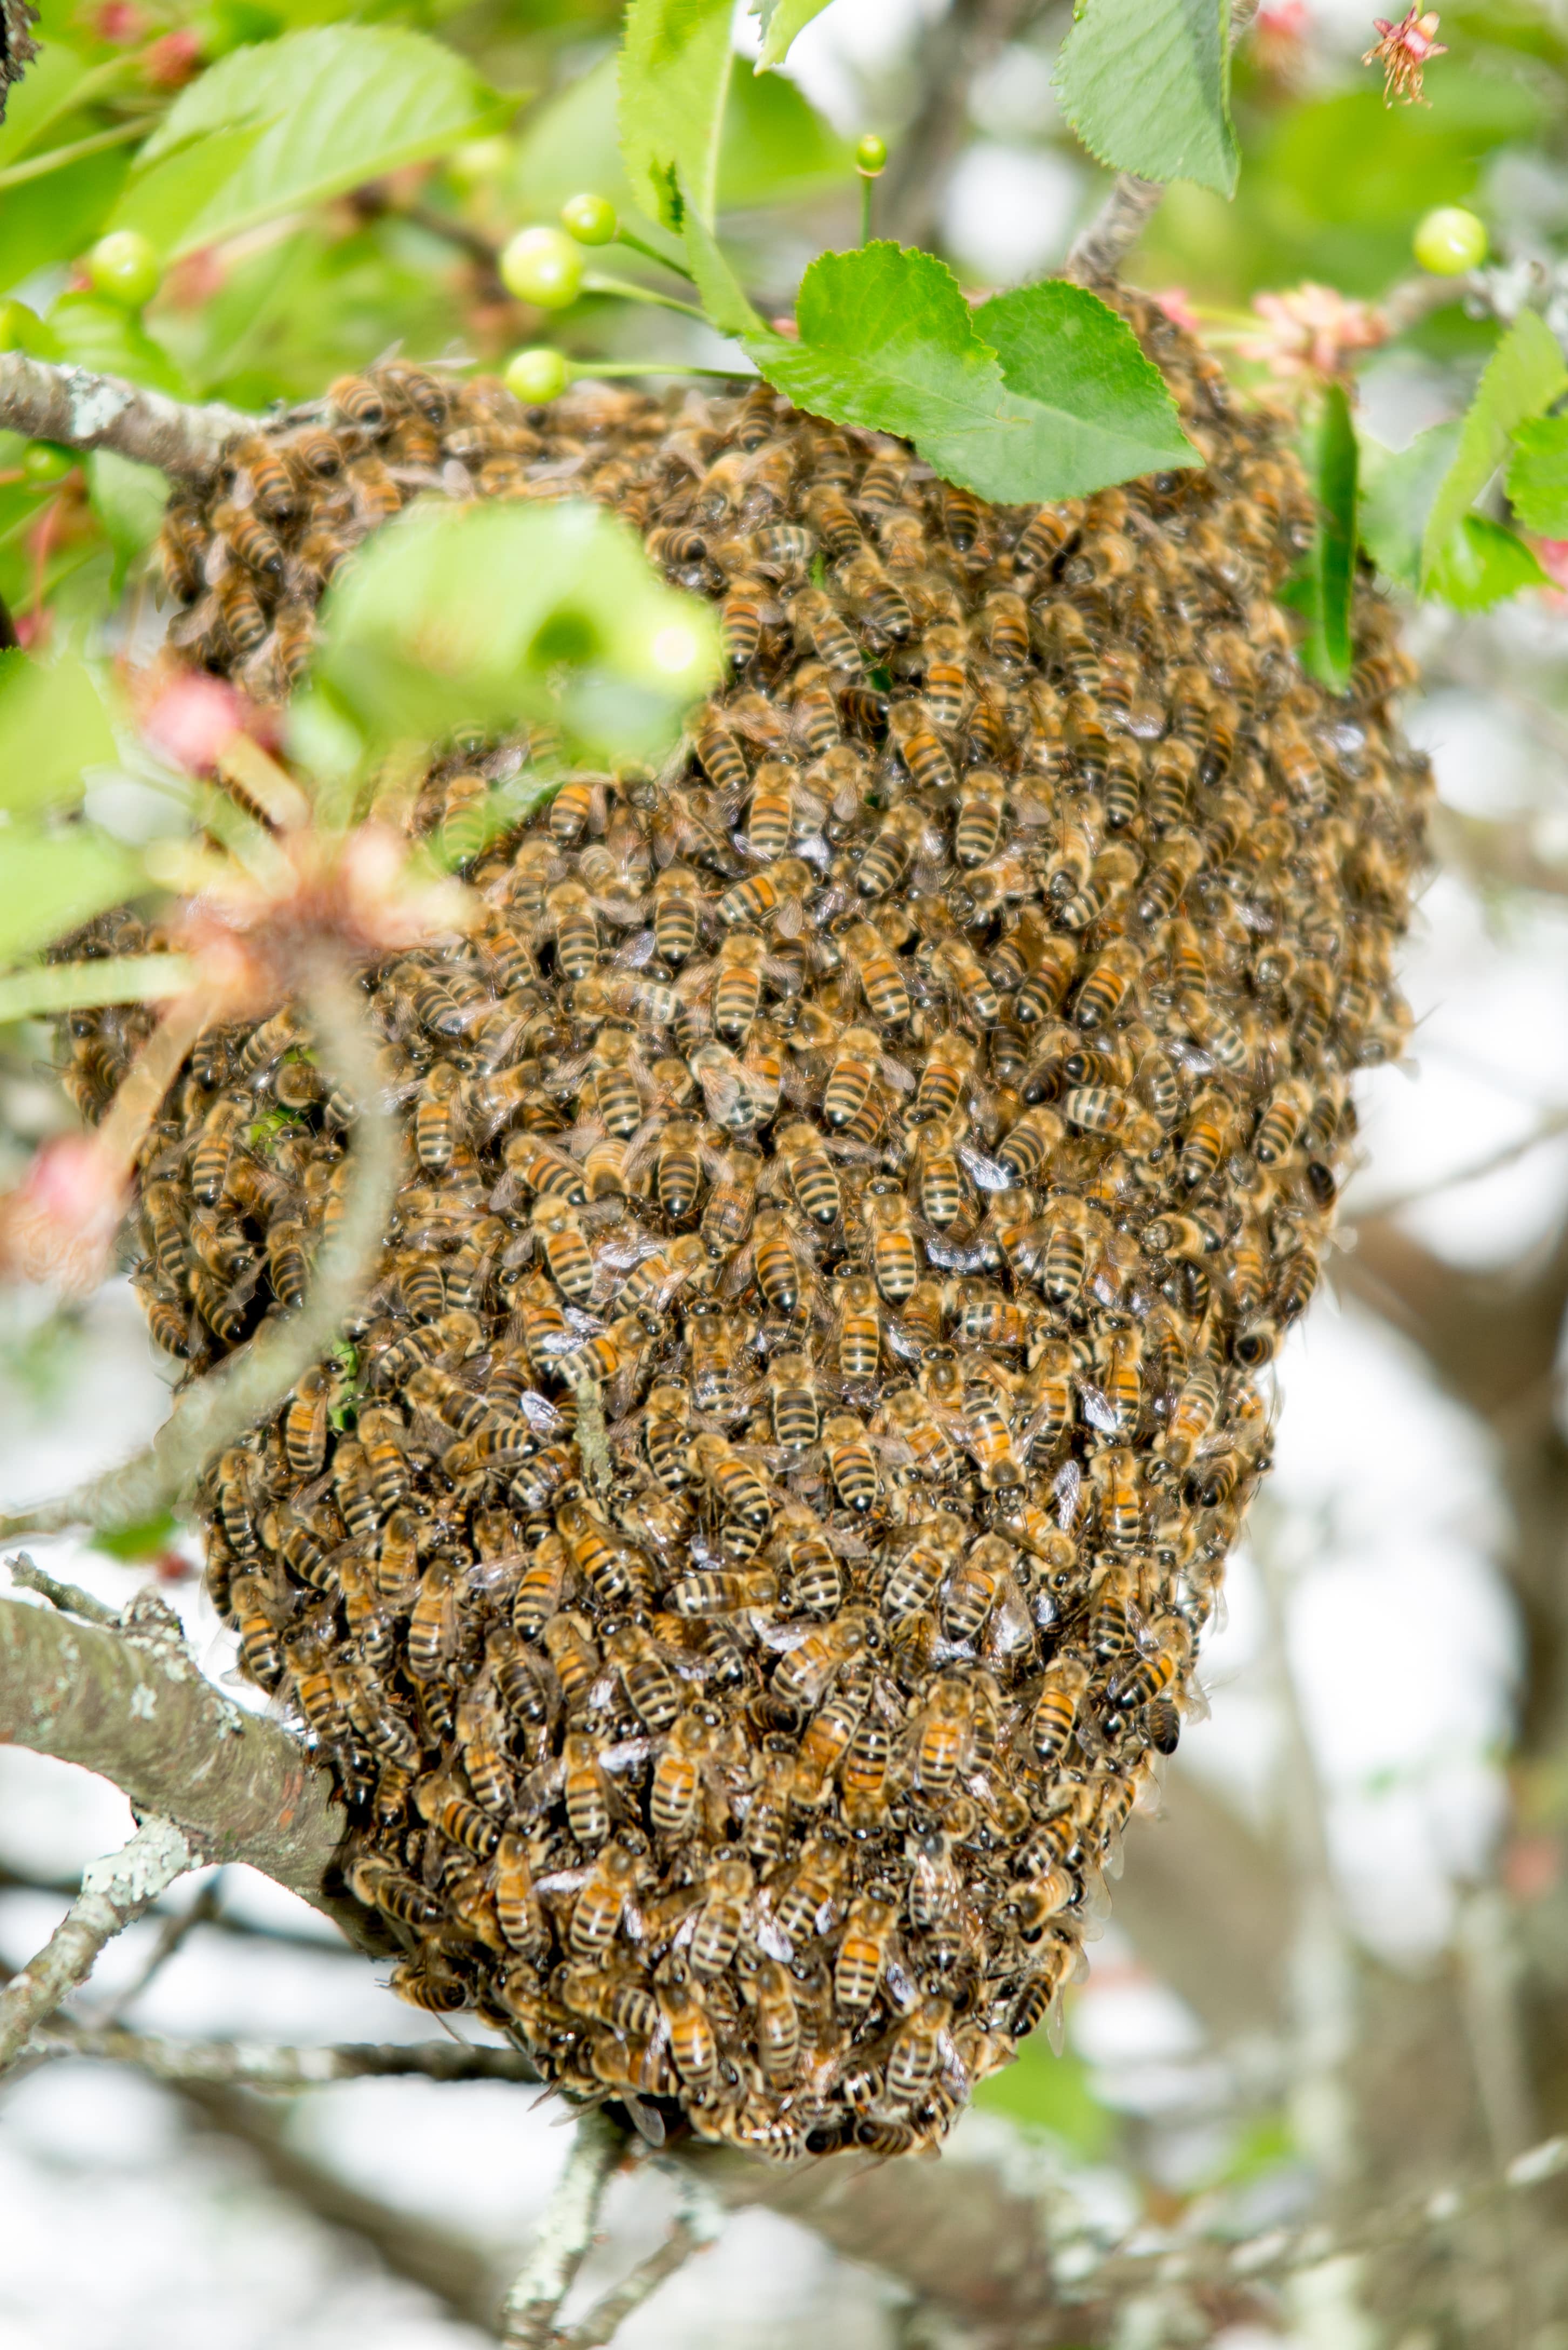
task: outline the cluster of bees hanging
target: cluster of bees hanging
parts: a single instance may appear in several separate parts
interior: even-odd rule
[[[551,746],[459,743],[433,764],[414,821],[440,834],[475,896],[472,929],[365,976],[389,1097],[404,1106],[407,1166],[378,1282],[340,1346],[209,1481],[210,1585],[253,1679],[294,1708],[353,1818],[346,1882],[405,1946],[395,1985],[429,2010],[469,2009],[520,2037],[549,2080],[767,2155],[927,2147],[1055,2001],[1102,1901],[1121,1830],[1193,1703],[1193,1655],[1271,1439],[1266,1366],[1312,1295],[1355,1129],[1352,1072],[1401,1050],[1407,1021],[1389,973],[1418,860],[1427,768],[1395,733],[1389,701],[1411,678],[1384,606],[1362,592],[1352,689],[1336,699],[1304,677],[1273,594],[1311,534],[1307,494],[1272,421],[1232,406],[1218,370],[1154,310],[1127,298],[1207,464],[1052,508],[997,511],[935,479],[898,442],[802,418],[765,389],[675,406],[595,386],[526,415],[499,390],[389,366],[243,447],[212,497],[173,508],[163,546],[188,651],[265,692],[295,673],[318,588],[357,536],[412,494],[597,497],[631,518],[671,577],[721,603],[731,666],[671,772],[574,773],[524,829],[486,839],[491,791]],[[342,1214],[355,1110],[323,1076],[305,1014],[289,1006],[259,1026],[204,1035],[144,1155],[138,1280],[158,1343],[199,1368],[306,1295],[313,1250]],[[78,1098],[102,1107],[140,1015],[77,1020]]]

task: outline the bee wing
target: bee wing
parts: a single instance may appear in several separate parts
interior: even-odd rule
[[[607,1773],[628,1770],[649,1759],[653,1752],[653,1742],[645,1736],[618,1742],[601,1750],[598,1759],[601,1767]]]
[[[630,971],[641,970],[653,957],[656,951],[655,934],[651,928],[644,928],[638,931],[617,950],[613,958],[614,968]]]
[[[989,1191],[1000,1191],[1012,1188],[1015,1181],[1013,1175],[998,1162],[983,1155],[968,1143],[960,1143],[957,1149],[958,1156],[979,1188]]]

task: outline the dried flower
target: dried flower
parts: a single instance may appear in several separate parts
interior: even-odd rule
[[[1447,47],[1435,39],[1440,18],[1436,11],[1420,12],[1414,4],[1397,25],[1378,17],[1374,20],[1380,40],[1363,56],[1363,64],[1382,63],[1385,74],[1384,104],[1392,105],[1396,94],[1404,104],[1428,104],[1423,96],[1422,82],[1425,65],[1432,58],[1448,53]]]
[[[1239,338],[1236,346],[1239,355],[1262,363],[1281,380],[1311,373],[1327,377],[1341,372],[1353,351],[1376,348],[1387,338],[1388,324],[1378,311],[1330,287],[1309,282],[1285,292],[1258,295],[1252,306],[1266,331]]]

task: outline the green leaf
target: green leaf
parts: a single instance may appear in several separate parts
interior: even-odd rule
[[[680,232],[686,203],[711,224],[716,207],[721,135],[732,70],[732,0],[629,0],[621,54],[619,119],[621,151],[628,180],[639,203],[665,227]]]
[[[1424,581],[1425,592],[1461,612],[1484,611],[1523,589],[1553,584],[1530,549],[1514,533],[1487,517],[1467,512],[1439,551]]]
[[[188,958],[169,954],[150,954],[38,965],[0,977],[0,1024],[77,1009],[160,999],[183,992],[194,981],[195,968]]]
[[[758,75],[782,63],[798,35],[829,5],[829,0],[756,0],[749,12],[758,19],[763,36],[762,48],[753,72]]]
[[[127,149],[115,149],[87,157],[48,177],[18,187],[5,194],[0,238],[0,291],[21,286],[40,268],[59,264],[63,257],[84,252],[101,231],[118,199],[130,166]]]
[[[818,255],[802,281],[797,310],[798,342],[767,328],[744,296],[716,243],[704,230],[689,223],[687,249],[706,307],[719,330],[737,338],[766,378],[804,410],[836,421],[903,435],[946,478],[1004,504],[1074,496],[1144,473],[1195,463],[1165,386],[1126,325],[1088,292],[1054,280],[1002,296],[972,315],[951,272],[933,256],[879,240],[852,252]]]
[[[1230,0],[1087,0],[1063,44],[1054,80],[1067,119],[1094,156],[1110,167],[1159,182],[1189,179],[1229,197],[1235,188],[1240,159],[1230,113]]]
[[[1094,2161],[1105,2154],[1115,2131],[1114,2116],[1096,2099],[1088,2068],[1071,2048],[1058,2056],[1051,2052],[1044,2031],[1037,2030],[1018,2043],[1016,2060],[981,2083],[974,2099],[979,2109],[1002,2113],[1024,2126],[1045,2131],[1070,2147],[1081,2159]]]
[[[78,659],[66,655],[47,667],[13,650],[0,654],[0,807],[14,815],[64,804],[80,796],[83,768],[115,764],[118,754],[106,712],[91,673]],[[14,844],[12,834],[0,834],[0,868],[9,864]]]
[[[1347,395],[1342,383],[1333,382],[1326,389],[1311,450],[1312,470],[1317,506],[1317,534],[1310,559],[1311,596],[1309,632],[1301,650],[1304,666],[1334,691],[1344,691],[1353,664],[1351,619],[1357,539],[1356,524],[1358,451]]]
[[[1520,80],[1470,70],[1449,78],[1440,108],[1384,108],[1379,89],[1366,87],[1280,111],[1277,126],[1249,169],[1249,186],[1281,216],[1297,222],[1340,224],[1361,233],[1389,228],[1407,234],[1418,217],[1436,204],[1459,203],[1472,192],[1488,152],[1501,144],[1526,138],[1538,127],[1546,109],[1542,96]]]
[[[89,1538],[89,1547],[104,1555],[128,1563],[148,1559],[168,1550],[180,1532],[179,1522],[167,1511],[154,1517],[131,1526],[112,1530],[96,1530]]]
[[[1417,434],[1405,449],[1395,453],[1364,434],[1360,446],[1360,491],[1358,522],[1362,544],[1386,577],[1416,593],[1419,593],[1422,536],[1437,490],[1451,466],[1461,430],[1457,419]]]
[[[1146,473],[1190,467],[1198,462],[1160,372],[1145,355],[1129,326],[1091,292],[1060,280],[1049,280],[994,297],[972,314],[975,331],[996,351],[1007,390],[1040,411],[1039,454],[1063,486],[1026,493],[1041,499],[1075,495]]]
[[[1505,459],[1512,434],[1521,422],[1542,412],[1568,385],[1568,369],[1555,338],[1537,315],[1526,310],[1499,345],[1486,369],[1463,421],[1453,463],[1438,489],[1427,521],[1422,547],[1423,590],[1429,590],[1433,571],[1453,540],[1459,523]]]
[[[723,122],[719,171],[718,202],[721,209],[782,203],[829,186],[848,187],[854,179],[853,151],[813,109],[794,83],[774,73],[758,78],[742,74],[732,79]]]
[[[1505,479],[1506,492],[1517,518],[1525,528],[1553,538],[1568,537],[1568,414],[1526,419],[1514,431],[1512,453]]]
[[[709,685],[719,668],[718,634],[711,608],[657,579],[634,533],[597,505],[575,501],[542,505],[416,506],[375,536],[326,599],[317,674],[369,740],[431,740],[466,721],[499,730],[522,721],[559,720],[577,741],[607,752],[644,755],[669,743],[690,701]]]
[[[166,352],[147,333],[136,313],[117,303],[88,291],[64,293],[53,305],[47,317],[63,359],[97,372],[114,374],[179,398],[188,396],[189,388]]]
[[[139,867],[124,849],[100,834],[80,826],[48,834],[29,826],[12,824],[0,835],[0,956],[15,957],[38,950],[146,887]]]
[[[121,585],[130,564],[157,540],[170,491],[169,479],[157,468],[132,461],[107,449],[92,452],[85,461],[89,501],[106,533],[115,555],[114,585]]]
[[[0,169],[23,155],[76,102],[74,94],[87,71],[83,59],[67,45],[51,41],[46,43],[21,81],[8,91],[4,118],[0,122]]]
[[[438,155],[467,137],[501,126],[510,110],[452,48],[420,33],[391,26],[335,24],[230,53],[184,89],[140,152],[135,173],[116,210],[113,225],[140,229],[170,259],[234,236],[244,229],[323,200],[408,164]]]

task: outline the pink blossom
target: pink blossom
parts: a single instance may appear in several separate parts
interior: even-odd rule
[[[34,1282],[49,1282],[69,1295],[86,1295],[102,1279],[128,1199],[125,1168],[112,1160],[98,1135],[63,1137],[42,1145],[18,1187],[0,1201],[0,1262],[13,1274]]]
[[[91,20],[93,30],[100,40],[119,45],[128,45],[143,38],[149,22],[142,10],[132,4],[132,0],[104,0],[104,4],[95,13]]]
[[[1341,372],[1351,352],[1378,347],[1387,337],[1387,323],[1376,309],[1324,286],[1308,282],[1293,289],[1255,296],[1252,307],[1266,331],[1237,340],[1239,355],[1263,363],[1275,377],[1284,379],[1310,373],[1327,376]]]
[[[192,27],[180,27],[168,33],[151,44],[143,58],[143,70],[151,86],[160,88],[178,88],[196,76],[203,62],[199,35]]]
[[[150,744],[173,764],[194,774],[212,774],[226,743],[242,727],[242,704],[233,687],[219,679],[203,674],[176,675],[161,686],[141,712],[141,730]]]
[[[1195,336],[1199,330],[1198,319],[1186,290],[1179,286],[1168,288],[1155,296],[1158,306],[1173,324]]]

